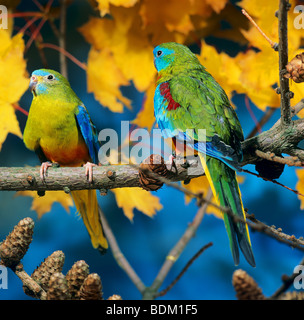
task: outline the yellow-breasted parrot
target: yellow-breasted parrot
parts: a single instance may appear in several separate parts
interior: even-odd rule
[[[198,154],[216,200],[219,205],[230,209],[233,214],[246,219],[236,175],[236,171],[240,169],[240,164],[242,157],[241,141],[244,139],[242,129],[236,113],[232,107],[226,94],[222,88],[201,64],[195,54],[186,46],[172,42],[162,44],[154,48],[154,63],[158,73],[154,98],[154,111],[157,123],[163,134],[164,138],[171,138],[184,143],[195,150]],[[223,218],[228,235],[231,250],[235,265],[239,265],[239,246],[250,266],[256,266],[253,254],[247,225],[241,222],[234,223],[232,217],[228,214],[223,212]],[[198,133],[199,129],[206,129],[205,141],[201,141]]]
[[[42,179],[45,179],[47,169],[55,163],[65,167],[71,167],[84,166],[86,175],[91,182],[93,166],[98,165],[98,151],[100,146],[96,129],[92,122],[85,106],[72,89],[67,79],[57,72],[52,70],[44,69],[39,69],[32,73],[30,81],[30,89],[33,94],[33,98],[30,108],[23,136],[24,142],[27,148],[36,152],[41,162],[40,174]],[[103,254],[108,246],[103,230],[98,211],[98,204],[95,190],[80,190],[78,191],[72,191],[71,194],[77,209],[81,215],[85,225],[89,233],[93,247],[99,249]]]

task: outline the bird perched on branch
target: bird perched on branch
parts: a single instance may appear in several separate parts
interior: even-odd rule
[[[180,141],[195,150],[198,154],[217,203],[221,206],[229,209],[230,213],[223,211],[223,218],[228,235],[231,250],[235,265],[239,265],[239,246],[250,266],[255,266],[255,262],[252,249],[247,225],[241,222],[234,222],[233,215],[246,219],[236,176],[236,171],[240,169],[240,164],[242,157],[241,142],[244,138],[241,126],[234,110],[231,106],[227,96],[222,88],[200,63],[196,56],[186,46],[172,42],[159,45],[154,50],[154,63],[158,73],[154,101],[154,109],[156,120],[164,138],[172,138],[175,144]],[[205,128],[205,136],[198,133]]]
[[[84,166],[87,177],[90,182],[92,181],[93,166],[96,166],[98,162],[98,151],[100,147],[96,130],[84,105],[72,89],[67,79],[57,72],[52,70],[45,69],[41,69],[33,72],[31,76],[30,85],[30,89],[33,94],[33,98],[24,132],[24,142],[27,148],[36,152],[41,162],[40,174],[43,181],[46,177],[47,169],[55,164],[67,167],[71,167]],[[93,247],[99,249],[102,253],[108,246],[107,241],[104,235],[98,211],[98,204],[95,190],[82,190],[70,192],[78,210],[82,217],[90,236]]]

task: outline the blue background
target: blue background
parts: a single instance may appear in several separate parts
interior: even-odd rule
[[[103,256],[93,249],[87,231],[73,206],[69,215],[58,202],[53,205],[52,211],[38,219],[36,212],[30,210],[32,199],[28,197],[16,197],[14,192],[0,192],[0,240],[4,239],[17,223],[25,217],[31,217],[35,222],[35,229],[32,243],[23,261],[24,268],[29,274],[49,255],[56,250],[62,250],[66,257],[63,273],[67,272],[76,260],[84,260],[90,265],[90,272],[96,272],[101,276],[105,298],[115,293],[121,295],[125,299],[141,299],[141,295],[127,276],[116,263],[110,251]],[[163,208],[152,220],[136,210],[133,224],[124,216],[122,210],[117,207],[114,196],[110,191],[106,197],[99,197],[99,202],[108,220],[123,253],[146,285],[151,285],[169,251],[178,240],[197,212],[197,207],[194,201],[186,206],[183,194],[169,187],[165,186],[155,194],[160,197]],[[235,299],[235,293],[231,281],[233,272],[238,268],[233,263],[223,222],[212,215],[206,215],[196,234],[173,267],[163,285],[162,290],[173,280],[193,255],[205,244],[212,241],[214,245],[200,256],[176,285],[162,299]],[[281,187],[245,173],[245,181],[241,186],[244,206],[259,219],[267,224],[281,227],[285,233],[299,237],[303,235],[304,217],[300,207],[300,202],[295,194]],[[301,252],[278,242],[260,233],[250,231],[257,267],[251,268],[241,256],[240,268],[246,270],[257,282],[266,296],[270,295],[282,284],[281,279],[282,274],[290,274],[303,256]],[[112,128],[119,130],[121,120],[133,120],[141,107],[143,95],[136,92],[133,87],[123,88],[123,93],[132,99],[133,111],[126,109],[123,114],[116,114],[101,106],[87,90],[85,72],[68,60],[69,79],[72,87],[87,107],[97,129]],[[74,1],[68,10],[67,50],[81,61],[86,61],[90,47],[76,30],[88,20],[90,15],[96,15],[86,1]],[[26,149],[21,139],[9,134],[0,153],[0,166],[35,166],[40,164],[34,153]],[[8,290],[0,289],[0,299],[32,299],[23,293],[21,281],[9,270],[8,277]],[[245,136],[253,129],[254,123],[245,106],[243,95],[236,95],[234,99]],[[36,48],[33,45],[26,55],[28,72],[42,67]],[[294,189],[297,181],[294,167],[286,167],[279,181]],[[219,41],[211,37],[206,41],[234,55],[239,48],[233,44]],[[45,48],[49,68],[58,69],[59,61],[57,52]],[[57,43],[47,22],[42,30],[45,42]],[[24,109],[28,110],[32,99],[31,92],[27,91],[19,103]],[[18,8],[21,11],[37,10],[31,1],[23,1]],[[23,132],[27,116],[17,111],[18,119]],[[264,129],[270,128],[280,115],[278,109]],[[261,118],[263,113],[251,104],[256,117]],[[25,22],[21,19],[16,19],[16,26],[22,27]],[[245,168],[254,171],[253,165]],[[7,75],[8,81],[14,75]]]

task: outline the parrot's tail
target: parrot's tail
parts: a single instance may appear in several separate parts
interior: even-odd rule
[[[221,206],[230,208],[233,214],[246,220],[245,214],[241,198],[240,190],[238,184],[235,171],[219,160],[211,157],[200,154],[201,162],[217,203]],[[235,265],[239,265],[239,246],[246,259],[251,266],[255,267],[255,259],[252,250],[248,228],[247,224],[240,222],[234,223],[233,218],[226,213],[223,213],[223,218],[228,235],[231,249]]]
[[[101,253],[105,253],[106,249],[108,248],[108,244],[104,234],[102,224],[99,216],[98,207],[97,196],[95,190],[81,190],[79,191],[72,191],[71,194],[75,204],[78,211],[81,215],[85,225],[89,233],[93,247],[98,249]]]

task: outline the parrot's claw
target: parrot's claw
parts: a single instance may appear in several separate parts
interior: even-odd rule
[[[174,167],[176,172],[177,172],[177,169],[175,161],[176,157],[176,156],[175,152],[173,155],[172,153],[169,157],[169,162],[171,166],[170,169],[171,172]]]
[[[53,163],[52,163],[48,161],[47,162],[43,162],[41,165],[40,170],[40,177],[42,180],[43,181],[45,180],[47,173],[48,168],[53,166]]]
[[[184,161],[181,165],[182,168],[187,169],[190,167],[190,164],[185,158]]]
[[[93,180],[93,167],[97,166],[96,164],[89,162],[88,162],[82,166],[86,167],[85,168],[85,174],[87,177],[89,182],[91,183]]]

